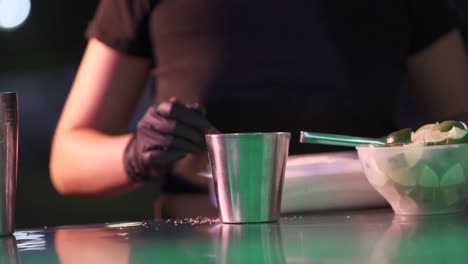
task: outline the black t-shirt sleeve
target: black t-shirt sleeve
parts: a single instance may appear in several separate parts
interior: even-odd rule
[[[428,47],[445,34],[457,27],[460,26],[460,20],[459,15],[449,0],[409,0],[409,21],[411,26],[410,29],[410,53],[413,54]]]
[[[101,0],[98,6],[94,17],[89,24],[86,33],[86,38],[95,38],[109,46],[125,54],[144,57],[151,57],[151,47],[149,35],[149,16],[152,10],[152,5],[150,1],[146,0]]]

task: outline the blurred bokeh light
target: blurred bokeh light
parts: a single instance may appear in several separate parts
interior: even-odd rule
[[[31,4],[30,0],[0,0],[0,29],[5,30],[12,30],[17,28],[25,22],[31,10]]]

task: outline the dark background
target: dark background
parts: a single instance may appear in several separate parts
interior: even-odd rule
[[[15,31],[0,31],[0,92],[15,90],[19,92],[20,108],[20,138],[19,183],[17,201],[17,228],[134,220],[148,219],[152,217],[154,194],[155,187],[151,185],[122,197],[101,199],[69,197],[61,197],[53,188],[48,177],[48,163],[51,139],[53,131],[69,89],[86,43],[84,32],[89,21],[93,16],[97,1],[74,1],[50,0],[46,1],[33,1],[31,13],[27,21]],[[468,0],[457,0],[456,3],[460,9],[460,14],[468,14]],[[140,104],[139,115],[151,101],[147,95]],[[465,24],[468,19],[464,19]]]
[[[51,138],[62,107],[72,82],[86,43],[84,32],[89,21],[93,16],[97,1],[72,1],[50,0],[46,1],[32,1],[30,16],[22,26],[12,31],[0,31],[0,92],[18,90],[20,109],[20,139],[17,205],[17,228],[118,221],[150,219],[152,215],[154,197],[153,186],[149,186],[122,197],[101,199],[70,197],[61,197],[53,188],[49,179],[48,166]],[[141,110],[149,101],[149,96],[142,103]]]

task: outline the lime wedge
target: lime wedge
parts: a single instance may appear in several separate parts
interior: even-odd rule
[[[413,167],[416,166],[417,163],[421,161],[424,154],[424,149],[422,148],[414,148],[404,153],[409,167]],[[411,145],[416,145],[412,143]]]
[[[421,127],[411,134],[411,141],[416,144],[431,145],[451,144],[462,143],[468,143],[468,133],[466,124],[460,121],[448,120],[440,123],[430,124],[425,125]]]
[[[450,186],[460,184],[464,182],[465,182],[464,173],[463,174],[463,169],[460,163],[456,163],[456,164],[449,168],[444,174],[441,179],[440,184],[442,186]]]
[[[383,186],[387,183],[388,179],[385,175],[378,167],[374,159],[370,159],[368,164],[366,163],[364,168],[367,172],[368,177],[367,178],[371,185],[379,187]]]
[[[423,134],[430,130],[433,130],[436,124],[426,124],[417,129],[416,131],[412,133],[411,138],[412,142],[422,142]]]
[[[386,144],[394,146],[395,145],[401,145],[411,143],[411,138],[412,130],[409,128],[405,128],[389,134],[386,139]]]
[[[443,132],[436,130],[427,130],[422,136],[422,140],[425,146],[426,145],[436,145],[445,144],[450,135],[449,132]]]
[[[411,198],[407,196],[405,196],[400,199],[399,208],[397,212],[397,213],[414,214],[418,212],[419,211],[419,207],[417,203]]]
[[[454,126],[463,130],[467,129],[467,125],[460,121],[448,120],[440,123],[437,123],[434,128],[434,129],[439,131],[442,132],[446,132],[450,131]]]
[[[424,166],[418,180],[418,184],[421,186],[426,187],[438,187],[439,185],[439,180],[438,176],[429,166],[425,165],[422,166]]]
[[[449,132],[448,130],[449,136],[447,139],[447,144],[453,144],[468,143],[468,132],[467,130],[456,127],[453,127]]]
[[[460,196],[458,192],[456,187],[450,187],[452,188],[448,188],[442,192],[446,201],[449,206],[454,204],[460,200]]]
[[[424,131],[433,129],[438,123],[429,123],[431,124],[426,124],[417,129],[415,132],[416,133],[424,132]]]
[[[388,175],[391,180],[400,185],[409,187],[410,186],[415,186],[416,184],[416,180],[412,173],[410,169],[404,168],[406,169],[402,169],[395,171],[389,172]]]
[[[387,168],[383,170],[385,171],[390,170],[395,170],[393,171],[404,169],[408,169],[413,167],[420,161],[421,161],[424,151],[422,148],[411,148],[404,152],[399,153],[388,158],[387,163]]]

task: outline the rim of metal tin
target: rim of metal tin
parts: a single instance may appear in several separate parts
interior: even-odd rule
[[[16,103],[17,99],[17,97],[18,93],[14,91],[9,91],[11,92],[0,92],[0,100],[5,103]]]
[[[18,93],[19,92],[13,91],[7,91],[5,92],[0,92],[0,97],[16,96]]]
[[[210,134],[206,134],[206,137],[211,137],[215,138],[220,137],[246,137],[271,135],[284,135],[289,136],[292,134],[289,132],[247,132],[243,133],[220,133]]]

